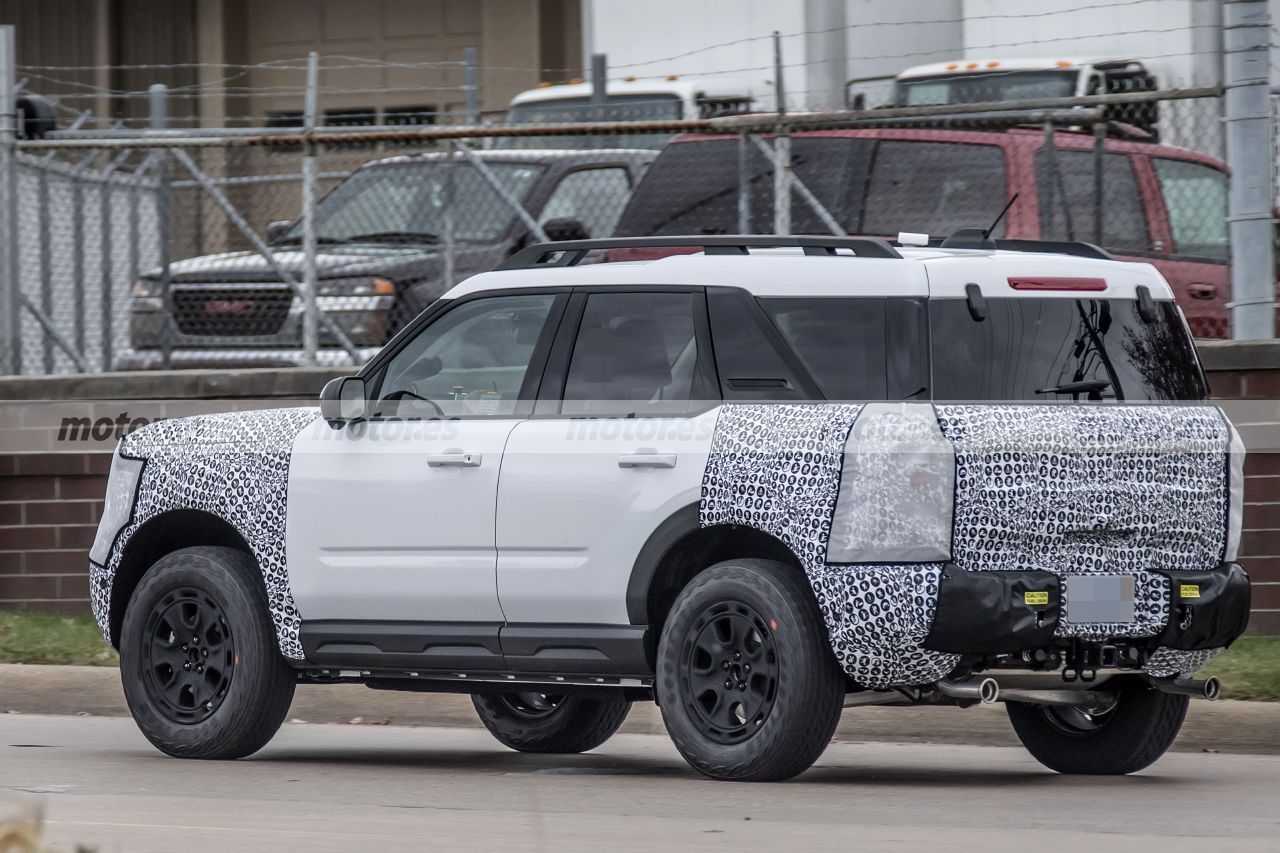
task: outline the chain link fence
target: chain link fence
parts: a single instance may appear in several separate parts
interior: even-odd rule
[[[1220,100],[1214,90],[1187,90],[1023,102],[726,117],[663,121],[457,126],[174,131],[169,134],[68,132],[19,143],[13,171],[19,215],[14,244],[0,251],[16,259],[18,332],[8,359],[20,373],[361,363],[452,284],[489,268],[530,242],[589,237],[753,233],[864,234],[894,237],[906,230],[940,240],[962,228],[987,228],[1010,199],[1017,198],[993,235],[1001,239],[1087,240],[1126,258],[1154,263],[1170,281],[1194,332],[1199,337],[1229,336],[1230,260]],[[1133,123],[1139,113],[1152,126],[1144,131]]]

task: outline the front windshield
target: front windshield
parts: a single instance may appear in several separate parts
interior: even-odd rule
[[[448,172],[453,168],[454,234],[457,242],[494,242],[501,237],[516,214],[489,182],[470,164],[456,160],[451,168],[444,160],[420,160],[373,166],[356,172],[317,204],[315,217],[317,238],[320,243],[379,242],[415,244],[436,242],[444,238],[444,211],[448,194]],[[508,193],[522,201],[543,167],[535,165],[490,162],[486,164]],[[296,225],[278,242],[285,243],[301,241],[302,223]]]
[[[905,106],[974,103],[1039,98],[1070,97],[1074,95],[1079,71],[1074,70],[1057,71],[1010,71],[955,75],[897,81],[896,104]]]
[[[555,124],[559,123],[676,120],[683,118],[682,101],[678,96],[659,94],[611,95],[604,104],[594,104],[587,97],[546,100],[513,105],[507,112],[508,124]],[[661,149],[671,137],[671,133],[624,133],[604,136],[565,135],[561,136],[511,137],[500,140],[499,147],[525,149],[632,148]]]

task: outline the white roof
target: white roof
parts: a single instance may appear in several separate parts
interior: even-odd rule
[[[643,95],[671,95],[687,100],[701,94],[732,94],[727,92],[713,92],[714,86],[690,78],[670,81],[661,79],[609,80],[606,84],[606,94],[610,96]],[[516,95],[511,101],[511,105],[572,98],[587,99],[591,97],[593,89],[591,82],[552,85],[527,90]]]
[[[900,80],[945,75],[1006,71],[1067,70],[1075,70],[1104,61],[1115,61],[1094,58],[1052,56],[1035,58],[971,58],[932,63],[910,67],[900,72],[896,77]]]
[[[1046,253],[920,248],[901,248],[902,259],[838,256],[807,256],[797,249],[753,250],[750,255],[679,254],[655,260],[509,270],[481,273],[465,280],[446,293],[443,298],[455,298],[487,290],[560,286],[659,285],[731,286],[744,288],[758,296],[911,296],[941,298],[964,298],[967,283],[977,283],[987,297],[1136,298],[1136,286],[1146,284],[1155,300],[1174,300],[1170,287],[1153,265]],[[1008,279],[1037,277],[1102,279],[1105,290],[1014,290]]]

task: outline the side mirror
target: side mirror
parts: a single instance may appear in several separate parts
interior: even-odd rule
[[[363,379],[352,376],[334,378],[324,385],[320,398],[321,415],[335,429],[339,429],[348,422],[364,419],[368,414],[367,388]]]
[[[267,243],[273,243],[284,237],[295,224],[293,220],[278,220],[268,224],[265,235]]]
[[[546,221],[542,226],[549,240],[554,241],[582,240],[589,239],[591,235],[580,220],[573,218],[554,218]]]

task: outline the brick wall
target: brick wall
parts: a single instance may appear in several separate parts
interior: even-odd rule
[[[110,452],[106,449],[70,452],[14,452],[0,444],[0,607],[23,607],[62,612],[88,611],[87,558],[101,507]],[[1245,508],[1241,558],[1253,581],[1252,632],[1280,633],[1280,341],[1206,343],[1200,351],[1213,390],[1243,434],[1250,453],[1246,465]],[[332,371],[280,371],[262,370],[127,376],[0,379],[0,404],[21,410],[20,400],[131,401],[168,400],[171,407],[184,401],[211,400],[222,409],[288,404],[284,400],[312,400]],[[0,436],[12,436],[4,431],[0,415]]]
[[[20,453],[0,454],[0,607],[19,607],[60,612],[84,612],[88,610],[87,552],[93,540],[101,510],[110,453]]]

